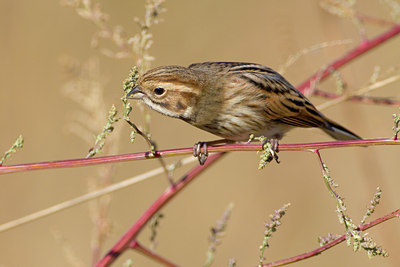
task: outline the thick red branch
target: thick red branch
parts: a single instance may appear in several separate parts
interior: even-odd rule
[[[179,192],[198,176],[201,172],[211,165],[216,162],[216,160],[222,157],[225,153],[218,153],[213,155],[209,156],[206,162],[203,166],[198,165],[191,170],[185,175],[174,185],[167,188],[161,195],[143,214],[122,237],[112,248],[106,255],[103,259],[96,264],[97,267],[102,267],[107,266],[112,263],[115,259],[129,247],[131,242],[136,239],[137,236],[141,230],[151,218]]]

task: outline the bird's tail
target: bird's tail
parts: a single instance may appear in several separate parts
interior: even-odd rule
[[[358,140],[362,139],[361,137],[348,130],[342,126],[331,120],[326,118],[328,125],[327,127],[323,129],[325,133],[326,133],[335,139],[340,140]]]

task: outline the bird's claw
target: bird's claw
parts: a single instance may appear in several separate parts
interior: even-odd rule
[[[278,156],[279,148],[279,143],[278,139],[266,139],[262,142],[263,148],[266,143],[270,143],[270,146],[269,151],[271,155],[271,159],[268,161],[272,161],[274,159],[279,165],[280,161]]]
[[[197,142],[193,147],[193,156],[198,158],[200,165],[204,165],[208,157],[208,149],[207,142]]]

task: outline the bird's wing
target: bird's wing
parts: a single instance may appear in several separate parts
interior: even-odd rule
[[[326,118],[318,111],[308,99],[284,78],[278,73],[270,68],[259,64],[235,62],[205,62],[203,63],[196,63],[189,66],[189,68],[222,73],[229,75],[234,75],[247,82],[253,86],[245,88],[247,89],[254,88],[261,91],[266,97],[264,109],[267,118],[272,121],[276,121],[293,126],[300,127],[318,127],[329,128]]]

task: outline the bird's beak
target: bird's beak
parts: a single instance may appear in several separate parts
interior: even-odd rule
[[[134,87],[126,96],[126,98],[131,99],[138,99],[142,98],[144,94],[143,93],[140,89],[140,88],[138,85]]]

